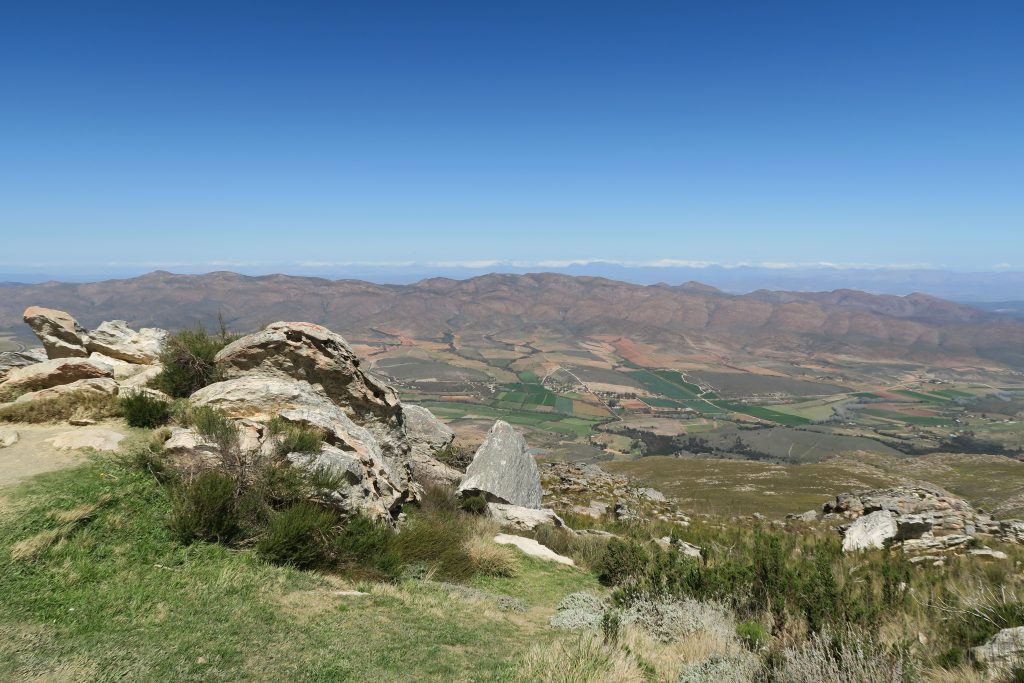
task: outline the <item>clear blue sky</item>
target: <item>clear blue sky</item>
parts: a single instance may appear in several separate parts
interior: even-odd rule
[[[451,3],[77,2],[3,2],[0,21],[0,267],[72,264],[277,264],[371,262],[521,261],[531,263],[596,258],[642,263],[663,260],[724,262],[920,264],[977,269],[1024,264],[1024,2],[479,2]]]

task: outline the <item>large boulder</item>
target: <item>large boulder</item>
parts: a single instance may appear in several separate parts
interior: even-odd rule
[[[23,318],[42,343],[49,359],[53,359],[89,356],[86,346],[88,339],[87,331],[67,312],[35,306],[31,306],[24,311]]]
[[[298,408],[323,409],[333,405],[327,396],[307,382],[255,374],[241,376],[208,385],[193,393],[190,399],[194,405],[208,405],[218,409],[230,418],[248,418],[263,421],[276,417],[280,411]]]
[[[95,378],[113,378],[113,370],[109,365],[85,358],[57,358],[11,370],[0,385],[0,394],[9,394],[13,392],[32,391],[71,383],[79,380]]]
[[[259,332],[245,336],[228,345],[217,354],[216,359],[228,378],[257,374],[269,376],[286,377],[321,385],[328,396],[355,418],[363,420],[379,420],[396,426],[400,424],[401,406],[396,392],[389,386],[364,373],[359,367],[360,361],[343,337],[320,325],[302,322],[275,322]]]
[[[99,327],[89,332],[86,341],[88,351],[105,355],[129,363],[146,365],[158,362],[169,332],[158,328],[142,328],[138,332],[129,328],[126,321],[115,320],[101,323]]]
[[[11,370],[41,362],[47,359],[46,353],[42,348],[23,351],[18,351],[0,352],[0,381],[2,381]]]
[[[981,646],[971,648],[975,661],[984,664],[990,675],[997,677],[1009,673],[1014,667],[1024,665],[1024,627],[1016,627],[999,630],[991,639]]]
[[[417,484],[456,488],[463,477],[463,473],[439,461],[433,457],[435,453],[451,446],[455,436],[454,432],[427,409],[419,405],[402,405],[406,438],[410,449],[408,457],[412,478]]]
[[[465,496],[482,494],[491,502],[510,504],[539,510],[542,496],[539,471],[533,458],[528,452],[526,442],[522,435],[505,422],[498,420],[493,426],[475,455],[458,490],[459,495]]]
[[[43,400],[53,399],[74,394],[82,396],[95,397],[116,396],[119,391],[117,383],[111,378],[104,377],[84,379],[23,394],[17,397],[14,403],[24,403]]]
[[[400,489],[393,484],[393,480],[379,455],[349,451],[330,444],[325,444],[319,453],[289,453],[286,458],[294,465],[312,471],[320,471],[334,475],[331,488],[319,491],[317,495],[327,502],[351,513],[357,512],[383,522],[392,524],[403,503],[409,501],[409,491]]]
[[[842,548],[847,552],[883,548],[888,541],[896,537],[898,529],[895,515],[889,510],[878,510],[858,518],[845,529]]]
[[[521,531],[530,531],[544,524],[550,524],[557,527],[565,527],[564,522],[552,509],[535,509],[499,503],[488,503],[488,515],[496,520],[501,526]]]

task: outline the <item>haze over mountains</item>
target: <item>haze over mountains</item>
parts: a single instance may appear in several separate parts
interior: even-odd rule
[[[486,275],[465,280],[434,278],[408,285],[383,285],[357,280],[332,280],[282,275],[252,277],[229,272],[182,276],[158,271],[137,278],[82,284],[50,282],[41,284],[5,286],[0,304],[0,330],[19,331],[22,311],[31,304],[73,311],[86,326],[111,318],[126,318],[132,326],[156,326],[174,329],[200,325],[213,328],[221,314],[232,329],[248,332],[274,320],[306,320],[326,325],[356,339],[395,336],[442,340],[454,335],[581,337],[617,336],[694,351],[737,350],[812,354],[823,353],[949,363],[989,362],[1024,368],[1024,325],[1010,317],[926,295],[874,295],[852,290],[811,293],[758,290],[744,295],[732,295],[700,283],[643,286],[594,277],[574,277],[560,274]]]

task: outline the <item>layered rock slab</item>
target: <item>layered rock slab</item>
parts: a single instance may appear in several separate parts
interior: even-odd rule
[[[457,491],[462,496],[483,495],[490,502],[509,504],[534,509],[540,509],[542,494],[539,471],[533,458],[528,452],[526,442],[522,435],[506,422],[499,420],[492,426],[483,443],[476,452]]]

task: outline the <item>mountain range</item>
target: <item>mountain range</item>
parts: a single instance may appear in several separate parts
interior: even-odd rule
[[[87,283],[6,284],[0,291],[0,329],[22,334],[21,313],[29,304],[68,310],[87,326],[112,318],[124,318],[133,326],[156,326],[174,329],[198,326],[214,328],[220,315],[231,329],[249,331],[276,320],[306,320],[324,324],[355,339],[391,336],[443,340],[454,334],[512,338],[621,337],[681,349],[715,347],[758,351],[843,354],[862,357],[965,362],[980,361],[1024,368],[1024,323],[1010,316],[922,294],[878,295],[845,289],[827,292],[757,291],[737,296],[694,281],[680,285],[639,285],[595,277],[542,273],[515,275],[490,274],[463,280],[433,278],[406,285],[385,285],[356,280],[332,280],[284,275],[248,276],[224,271],[189,276],[158,271],[134,278]]]

